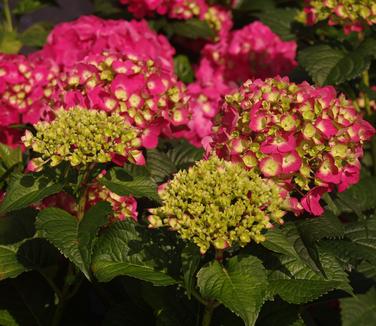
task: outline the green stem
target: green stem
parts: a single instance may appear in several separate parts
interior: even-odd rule
[[[88,185],[89,177],[94,166],[90,166],[83,172],[82,176],[79,180],[79,182],[78,186],[80,189],[78,193],[79,193],[79,199],[77,217],[78,220],[81,221],[85,213],[87,199]]]
[[[223,256],[224,250],[222,249],[215,249],[215,258],[218,262],[222,264],[223,260]]]
[[[202,326],[210,326],[213,314],[215,307],[215,306],[214,302],[209,302],[205,307],[204,313],[202,321]]]
[[[324,201],[325,201],[329,208],[334,214],[334,215],[338,216],[340,214],[340,210],[339,209],[331,197],[329,193],[325,193],[322,197]]]
[[[204,299],[201,296],[194,288],[193,290],[192,288],[191,293],[201,304],[206,305],[209,303]]]
[[[371,141],[371,148],[373,163],[373,173],[376,177],[376,138],[374,135]]]
[[[11,13],[9,4],[9,0],[3,0],[3,6],[5,22],[5,27],[8,32],[12,32],[13,30],[12,16]]]
[[[47,275],[46,275],[44,271],[40,270],[40,273],[49,285],[54,292],[58,298],[59,302],[62,300],[62,293],[61,291],[52,279]]]
[[[77,285],[77,275],[75,275],[73,265],[69,262],[67,274],[65,276],[63,288],[61,292],[61,298],[59,301],[53,316],[52,323],[51,321],[51,326],[58,326],[60,325],[64,310],[65,306],[67,302],[76,292],[81,284],[81,282],[80,281]],[[71,290],[72,285],[75,285],[72,291]]]
[[[372,115],[372,111],[370,106],[370,102],[369,98],[367,94],[364,94],[364,98],[366,111],[369,116]],[[362,79],[365,86],[369,87],[369,75],[368,70],[365,70],[362,74]]]

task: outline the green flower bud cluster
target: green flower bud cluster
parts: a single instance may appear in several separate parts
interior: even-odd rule
[[[159,193],[163,203],[161,207],[150,210],[151,214],[149,218],[150,228],[168,226],[173,230],[177,231],[183,239],[191,239],[200,249],[201,253],[205,253],[211,245],[218,249],[224,249],[235,244],[244,246],[253,240],[258,243],[265,240],[265,231],[273,226],[272,222],[283,223],[282,217],[285,213],[283,209],[284,201],[281,196],[279,187],[272,180],[263,179],[253,170],[247,171],[238,164],[222,160],[216,156],[200,161],[187,171],[180,171],[175,176]]]
[[[37,132],[35,136],[28,130],[23,138],[25,146],[30,147],[42,156],[33,161],[37,169],[49,161],[50,166],[55,166],[64,161],[68,161],[72,166],[85,165],[92,163],[103,163],[111,161],[114,155],[118,154],[127,158],[131,161],[136,161],[143,154],[137,149],[141,144],[136,128],[126,125],[123,118],[116,114],[108,115],[103,111],[90,110],[77,107],[70,110],[59,109],[56,113],[56,118],[51,122],[42,121],[34,125]]]
[[[370,26],[376,24],[376,2],[372,0],[310,0],[305,2],[307,5],[301,13],[297,16],[297,20],[310,25],[315,24],[320,21],[328,19],[328,25],[343,25],[346,33],[353,31],[358,32],[362,31],[366,25]]]

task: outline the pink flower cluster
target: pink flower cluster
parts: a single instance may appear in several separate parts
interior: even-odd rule
[[[43,49],[33,55],[45,58],[51,58],[58,64],[68,68],[74,65],[89,55],[100,54],[104,51],[118,52],[127,54],[140,53],[147,53],[151,59],[159,59],[167,69],[173,71],[173,63],[172,58],[175,52],[174,48],[170,45],[166,37],[157,34],[148,27],[146,21],[107,20],[94,16],[83,16],[76,20],[56,25],[48,37],[47,42]]]
[[[120,0],[120,4],[128,5],[128,11],[133,14],[137,18],[142,18],[156,13],[160,15],[166,15],[170,18],[177,19],[190,19],[196,17],[203,17],[207,10],[207,5],[204,0]]]
[[[256,21],[238,30],[231,31],[226,37],[221,38],[219,42],[206,45],[202,53],[202,57],[210,62],[214,69],[220,71],[225,83],[229,85],[239,85],[246,80],[250,78],[265,78],[289,73],[297,64],[295,60],[297,43],[293,41],[282,41],[279,36],[273,33],[267,26],[260,22]]]
[[[210,135],[214,117],[219,110],[219,102],[223,96],[236,88],[248,79],[272,77],[289,73],[297,64],[295,60],[297,47],[295,41],[284,42],[266,26],[260,22],[254,22],[239,30],[232,31],[224,36],[216,43],[206,45],[202,52],[202,58],[196,72],[196,81],[188,86],[188,93],[191,98],[189,102],[190,108],[190,119],[187,125],[190,130],[179,135],[186,138],[195,145],[199,146],[203,138]]]
[[[216,119],[217,123],[211,144],[217,155],[228,160],[242,162],[247,168],[256,168],[266,177],[275,179],[290,193],[296,197],[292,202],[293,208],[297,213],[303,209],[315,215],[320,215],[324,212],[319,202],[323,193],[332,191],[336,186],[340,192],[358,182],[360,170],[359,158],[363,155],[362,144],[375,133],[374,129],[355,109],[350,101],[346,100],[343,95],[336,97],[336,90],[332,87],[315,88],[305,82],[299,85],[289,82],[288,77],[250,81],[245,82],[237,92],[227,96]]]
[[[97,182],[95,182],[89,187],[87,197],[88,198],[87,205],[87,209],[93,206],[100,201],[105,201],[110,203],[112,207],[113,212],[113,216],[110,217],[110,223],[112,222],[121,221],[127,218],[131,218],[137,221],[137,215],[138,217],[137,208],[137,203],[136,199],[132,196],[120,196],[112,192],[108,189],[102,185]]]
[[[68,108],[77,106],[105,111],[109,113],[116,112],[124,118],[124,122],[138,128],[141,134],[142,145],[147,148],[152,148],[157,145],[159,136],[164,128],[167,128],[170,123],[174,126],[186,124],[187,112],[184,97],[184,88],[182,84],[177,82],[175,78],[169,70],[164,68],[163,64],[158,60],[153,60],[144,55],[139,55],[131,53],[125,54],[114,52],[94,55],[86,57],[83,61],[71,67],[64,77],[61,76],[62,84],[60,91],[61,106]]]
[[[126,21],[106,20],[93,16],[83,16],[75,21],[57,25],[48,37],[47,43],[43,49],[27,56],[0,54],[0,141],[12,146],[19,144],[21,133],[9,127],[16,124],[33,124],[41,120],[52,120],[51,110],[65,103],[59,99],[65,84],[66,75],[72,73],[70,68],[75,67],[89,55],[100,54],[107,50],[118,53],[125,53],[129,55],[140,53],[145,58],[155,59],[162,68],[166,80],[170,81],[173,73],[173,57],[175,50],[164,36],[157,34],[150,29],[145,21]]]
[[[59,72],[57,65],[52,61],[47,59],[43,61],[36,60],[32,60],[22,55],[10,55],[0,54],[0,127],[6,127],[15,124],[35,123],[40,120],[41,116],[45,109],[47,104],[53,95],[56,78]]]
[[[76,216],[78,212],[78,206],[73,196],[65,192],[60,192],[58,193],[47,197],[40,202],[36,204],[33,205],[34,208],[41,211],[49,207],[54,207],[62,209],[74,216]]]
[[[322,20],[328,20],[328,24],[331,26],[335,25],[339,25],[343,26],[345,34],[352,32],[362,32],[366,26],[370,26],[376,24],[376,4],[374,0],[352,1],[354,0],[306,0],[306,6],[297,19],[309,25],[313,25]]]

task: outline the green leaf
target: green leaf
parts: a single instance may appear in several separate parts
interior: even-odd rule
[[[365,277],[373,279],[375,282],[376,280],[376,265],[371,264],[364,260],[356,267],[356,270],[364,275]]]
[[[234,257],[229,259],[226,268],[216,261],[211,262],[207,267],[203,267],[197,274],[199,288],[201,293],[205,298],[218,300],[220,302],[237,315],[241,317],[246,325],[254,325],[261,307],[266,299],[266,292],[268,285],[265,271],[260,260],[255,257],[250,256],[248,257]]]
[[[18,38],[17,34],[14,32],[9,32],[2,29],[0,29],[0,52],[8,54],[14,54],[18,53],[22,46],[22,44]]]
[[[175,72],[179,79],[185,83],[189,83],[193,82],[194,78],[194,72],[188,57],[185,55],[178,55],[174,57],[174,68]]]
[[[269,10],[265,12],[258,15],[258,16],[263,23],[270,27],[273,32],[279,35],[282,39],[286,41],[293,40],[297,37],[293,34],[291,30],[291,26],[295,19],[298,12],[297,9],[291,8],[285,8],[283,9],[277,9]]]
[[[287,255],[298,257],[299,257],[294,247],[294,243],[287,237],[286,232],[282,231],[279,227],[275,227],[275,228],[268,230],[266,236],[267,241],[261,242],[264,247],[277,253],[281,253]]]
[[[58,258],[59,254],[55,248],[46,239],[38,238],[34,238],[23,243],[19,248],[17,254],[17,259],[25,268],[40,271],[57,263]]]
[[[12,245],[4,246],[6,245],[0,245],[0,281],[9,278],[14,278],[22,273],[27,270],[22,264],[18,262],[16,254],[20,244],[16,244]]]
[[[365,70],[369,68],[372,57],[376,50],[376,40],[371,39],[367,39],[356,49],[351,52],[348,52],[333,48],[328,45],[317,45],[309,47],[300,52],[298,56],[298,60],[311,76],[314,82],[320,86],[324,85],[333,84],[337,85],[357,77]]]
[[[18,326],[18,324],[14,318],[12,316],[7,310],[0,310],[0,325],[5,326]]]
[[[192,243],[188,243],[181,253],[182,267],[183,273],[184,287],[186,290],[188,298],[190,299],[192,290],[195,286],[194,281],[194,277],[200,263],[201,257],[198,247]]]
[[[168,263],[171,259],[169,255],[174,255],[174,248],[170,249],[168,253],[159,242],[159,237],[153,238],[152,231],[141,226],[137,226],[133,221],[126,220],[121,222],[114,223],[104,234],[100,236],[94,252],[92,268],[98,280],[102,282],[107,282],[111,280],[116,276],[125,275],[137,278],[146,281],[151,282],[155,285],[165,286],[177,283],[172,277],[167,274]]]
[[[277,281],[272,279],[270,282],[271,287],[281,298],[289,303],[295,304],[299,304],[306,303],[312,301],[336,288],[340,284],[335,281],[315,280],[301,279],[296,279],[284,280],[282,279]]]
[[[376,218],[372,217],[367,220],[363,220],[347,224],[345,227],[345,239],[342,241],[337,240],[325,241],[322,244],[325,248],[340,258],[343,262],[348,263],[355,261],[365,260],[376,266]]]
[[[79,250],[78,241],[78,223],[75,217],[63,210],[58,208],[48,208],[43,210],[38,214],[36,222],[36,229],[40,232],[40,236],[47,239],[50,242],[67,258],[71,261],[81,270],[86,272],[85,266]]]
[[[160,183],[166,180],[170,176],[177,171],[174,163],[170,159],[167,154],[158,150],[154,149],[147,151],[147,164],[146,166],[152,177],[155,182]]]
[[[325,250],[319,248],[318,254],[325,276],[320,275],[309,267],[300,259],[294,257],[282,256],[278,257],[280,264],[279,268],[270,272],[269,279],[270,287],[271,291],[278,295],[287,302],[294,304],[302,304],[314,300],[328,292],[335,289],[341,289],[350,293],[352,290],[348,282],[347,275],[340,264],[335,257]]]
[[[19,35],[19,37],[23,44],[28,46],[35,47],[42,47],[45,43],[50,30],[50,26],[45,23],[41,22],[32,25]]]
[[[155,201],[160,201],[157,191],[157,187],[156,183],[152,180],[150,176],[135,174],[132,175],[128,173],[128,171],[123,168],[114,167],[104,177],[100,178],[100,183],[102,184],[112,191],[121,196],[128,195],[132,195],[138,198],[145,197],[151,199]]]
[[[6,245],[15,243],[25,239],[33,237],[35,233],[35,229],[34,225],[36,214],[37,216],[38,211],[32,208],[26,208],[9,213],[5,216],[0,218],[0,244]]]
[[[90,269],[92,253],[96,238],[99,228],[108,221],[107,217],[111,212],[111,207],[109,203],[99,202],[88,211],[80,223],[77,220],[77,219],[65,211],[57,208],[48,208],[40,212],[38,215],[36,223],[37,230],[41,232],[41,236],[45,238],[52,243],[55,247],[59,249],[62,254],[76,265],[85,275],[90,280],[91,278]]]
[[[297,227],[294,223],[286,223],[284,226],[280,227],[278,231],[271,230],[270,237],[263,245],[270,250],[300,259],[308,266],[317,273],[323,273],[321,265],[319,260],[317,256],[317,250],[315,244],[304,238]],[[267,234],[269,235],[269,231]]]
[[[173,148],[165,152],[156,149],[147,151],[147,163],[146,167],[155,182],[159,183],[165,181],[175,173],[182,169],[186,169],[202,158],[203,154],[203,150],[195,147],[187,142],[178,142],[173,145]]]
[[[16,15],[24,15],[30,13],[34,11],[43,8],[45,5],[46,7],[46,1],[34,0],[18,0],[17,3],[16,7],[12,10],[12,13]]]
[[[95,206],[91,207],[85,214],[82,220],[79,225],[78,232],[78,237],[79,249],[84,263],[88,270],[90,269],[92,256],[95,243],[97,239],[97,235],[101,227],[108,223],[108,217],[112,212],[112,208],[110,203],[106,202],[98,202]]]
[[[4,164],[7,169],[11,169],[12,168],[16,165],[22,162],[22,152],[20,146],[15,149],[14,149],[4,144],[0,143],[0,157]]]
[[[202,159],[204,152],[203,148],[197,148],[190,144],[186,142],[181,142],[174,146],[171,150],[167,152],[167,155],[175,166],[177,171],[182,169],[186,169],[192,165],[197,161]]]
[[[337,195],[341,202],[346,203],[347,206],[354,208],[360,211],[363,211],[371,209],[376,208],[376,177],[367,177],[362,179],[361,179],[359,183],[350,187],[350,188],[343,192],[337,194]]]
[[[104,16],[107,17],[115,15],[124,14],[124,8],[121,8],[116,0],[94,0],[94,12],[98,14],[102,17]]]
[[[317,241],[326,238],[332,239],[337,238],[343,238],[345,229],[343,225],[339,219],[330,211],[326,211],[321,217],[304,219],[305,220],[298,224],[299,231],[304,237],[310,241]]]
[[[180,21],[174,22],[169,25],[169,29],[175,34],[181,36],[192,39],[212,39],[215,37],[215,33],[210,27],[207,22],[197,19],[191,19],[184,21]]]
[[[40,201],[44,198],[61,191],[63,187],[62,184],[58,183],[49,176],[41,174],[29,174],[25,175],[19,174],[12,174],[9,185],[6,192],[6,196],[0,206],[0,214],[3,213],[19,209],[26,207],[33,203]]]
[[[345,326],[374,326],[376,323],[376,288],[371,288],[367,293],[358,295],[352,298],[345,298],[340,300],[341,312],[342,325]]]
[[[317,85],[322,86],[328,84],[327,80],[329,75],[334,67],[345,57],[345,52],[341,50],[332,48],[328,45],[316,45],[307,48],[301,51],[298,55],[298,61],[308,73],[312,79]]]
[[[272,10],[275,8],[275,4],[273,0],[251,0],[253,1],[245,0],[239,0],[235,2],[235,7],[234,9],[244,12],[249,11],[267,11]]]

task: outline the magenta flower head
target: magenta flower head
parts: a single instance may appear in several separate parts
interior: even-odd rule
[[[146,16],[150,16],[154,14],[166,15],[170,18],[175,19],[182,19],[184,20],[194,18],[202,18],[206,12],[208,7],[205,0],[120,0],[120,4],[128,5],[128,11],[138,18],[142,18]]]
[[[234,90],[242,83],[248,79],[269,77],[290,72],[296,65],[296,43],[283,41],[266,26],[260,22],[254,22],[239,30],[220,34],[220,40],[216,43],[206,45],[203,50],[201,60],[196,71],[196,81],[188,86],[189,104],[189,121],[184,129],[180,128],[176,134],[188,140],[193,144],[199,146],[206,137],[211,135],[211,128],[214,122],[214,118],[219,109],[219,104],[223,96]]]
[[[185,123],[186,112],[183,87],[169,71],[164,68],[163,63],[159,60],[153,60],[148,57],[130,52],[129,54],[107,53],[90,56],[70,69],[62,78],[62,86],[60,90],[60,99],[65,107],[81,106],[111,113],[118,113],[128,125],[134,126],[142,132],[140,136],[144,147],[152,148],[157,145],[158,137],[163,129],[170,123],[174,125],[180,125]]]
[[[250,78],[265,78],[274,76],[279,74],[284,75],[290,72],[296,65],[296,43],[293,41],[282,41],[279,36],[273,33],[267,26],[260,22],[256,21],[246,26],[239,30],[232,31],[223,36],[217,43],[211,44],[207,44],[203,50],[202,57],[209,61],[215,70],[219,70],[222,74],[225,82],[230,85],[233,84],[240,84]]]
[[[303,209],[315,215],[321,215],[323,210],[319,202],[322,195],[337,188],[340,192],[359,181],[360,167],[359,159],[363,156],[362,145],[374,135],[375,130],[355,109],[350,101],[346,100],[342,94],[338,98],[333,87],[314,88],[307,83],[297,84],[289,82],[288,78],[277,77],[272,79],[249,81],[245,82],[236,93],[227,96],[216,119],[211,146],[220,157],[237,162],[243,162],[244,166],[250,169],[256,169],[265,177],[271,178],[284,186],[294,199],[291,203],[297,214]]]
[[[35,58],[28,58],[22,55],[12,55],[0,54],[0,126],[5,127],[14,124],[37,123],[46,110],[49,102],[53,96],[53,91],[59,71],[58,67],[50,60],[39,61]]]
[[[127,218],[130,218],[137,221],[137,202],[135,198],[131,195],[127,196],[120,196],[114,193],[98,182],[98,180],[94,180],[88,189],[87,196],[87,205],[86,210],[93,206],[100,201],[105,201],[110,203],[112,208],[113,214],[110,218],[110,222],[121,221]],[[101,173],[98,177],[99,178],[103,176]]]
[[[170,45],[166,37],[159,35],[150,29],[146,21],[105,20],[95,16],[82,16],[78,19],[71,22],[66,22],[56,25],[48,37],[47,42],[43,49],[34,55],[44,58],[49,57],[65,68],[69,68],[77,62],[92,54],[99,54],[105,51],[110,51],[124,53],[132,53],[137,50],[140,53],[146,53],[153,59],[159,58],[163,63],[166,69],[173,70],[173,56],[175,52],[174,48]]]

